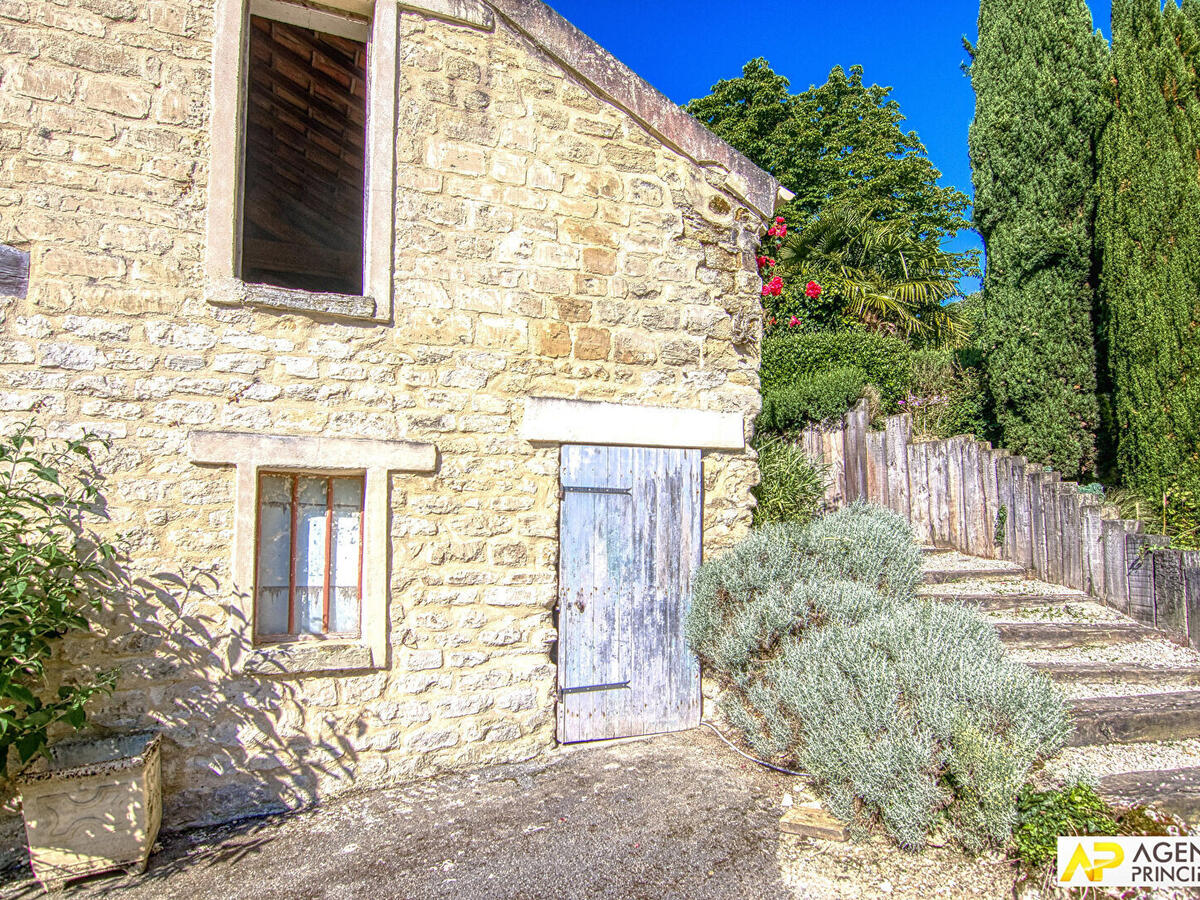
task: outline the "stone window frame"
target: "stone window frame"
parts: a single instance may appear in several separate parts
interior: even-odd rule
[[[397,123],[400,1],[392,0],[325,0],[320,10],[292,0],[216,0],[212,90],[212,132],[208,200],[207,277],[206,299],[217,305],[254,307],[315,314],[333,318],[385,323],[391,322],[396,171],[395,128]],[[251,13],[345,36],[367,37],[367,104],[363,295],[343,295],[248,283],[240,279],[246,90],[248,79],[249,22]]]
[[[193,431],[188,438],[188,459],[195,465],[236,466],[231,574],[233,600],[228,658],[229,670],[235,674],[293,674],[380,669],[387,667],[390,627],[389,622],[391,530],[390,476],[395,472],[430,474],[437,469],[437,451],[435,445],[415,442],[323,437],[298,437],[215,431]],[[259,477],[263,471],[350,475],[364,475],[363,556],[363,587],[360,638],[257,643],[255,636]]]

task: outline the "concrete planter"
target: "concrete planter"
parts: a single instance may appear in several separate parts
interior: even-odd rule
[[[65,742],[51,747],[51,758],[39,760],[17,777],[34,875],[48,892],[60,888],[67,880],[117,869],[137,874],[144,871],[161,823],[160,737],[154,734],[142,733],[118,737]]]

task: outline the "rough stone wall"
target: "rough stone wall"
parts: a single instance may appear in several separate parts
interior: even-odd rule
[[[0,241],[33,252],[28,298],[0,298],[0,426],[34,416],[58,432],[85,425],[115,440],[106,462],[113,527],[129,535],[133,571],[151,584],[118,599],[106,633],[67,644],[70,663],[121,666],[120,690],[95,706],[94,721],[104,727],[157,727],[165,731],[166,826],[175,827],[319,799],[350,785],[394,781],[448,768],[530,758],[553,744],[557,449],[531,446],[516,435],[523,397],[551,395],[757,413],[757,284],[753,255],[761,218],[625,114],[599,98],[500,19],[492,34],[405,12],[402,19],[394,327],[211,305],[204,300],[204,253],[213,0],[0,0]],[[436,443],[442,458],[436,475],[394,475],[390,668],[346,676],[237,677],[224,673],[218,647],[228,630],[233,470],[191,466],[183,450],[192,428],[412,439]],[[705,552],[730,543],[748,527],[755,466],[749,455],[706,455]]]

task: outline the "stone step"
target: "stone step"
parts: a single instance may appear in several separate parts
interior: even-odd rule
[[[995,627],[1005,645],[1017,649],[1069,649],[1090,646],[1104,646],[1141,640],[1158,635],[1152,630],[1136,624],[1114,623],[1095,624],[1077,623],[997,623]]]
[[[989,580],[1019,578],[1025,575],[1025,570],[1017,566],[998,564],[998,565],[965,569],[940,569],[932,568],[924,570],[923,575],[925,584],[945,584],[970,580]]]
[[[1181,740],[1200,737],[1200,691],[1182,691],[1177,692],[1115,697],[1100,697],[1077,700],[1071,704],[1075,730],[1069,742],[1071,746],[1083,746]]]
[[[944,555],[954,552],[952,548],[940,547],[929,545],[922,545],[920,548],[922,554],[926,556],[935,555]]]
[[[1177,816],[1193,827],[1200,824],[1200,767],[1178,769],[1129,772],[1105,776],[1100,780],[1099,793],[1112,804],[1125,806],[1137,806],[1146,805]]]
[[[1168,684],[1188,686],[1200,684],[1200,667],[1180,667],[1166,668],[1135,664],[1109,663],[1080,663],[1030,662],[1030,667],[1049,676],[1053,680],[1060,683],[1155,685]]]
[[[1068,603],[1087,602],[1090,598],[1067,595],[1008,593],[975,594],[924,593],[920,596],[939,602],[957,602],[970,605],[976,605],[987,610],[1001,610],[1018,609],[1027,607],[1061,605]]]

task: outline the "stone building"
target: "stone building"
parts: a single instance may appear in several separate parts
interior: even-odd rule
[[[699,686],[678,635],[688,576],[700,552],[725,547],[748,527],[757,468],[745,440],[757,408],[761,313],[754,247],[782,192],[775,181],[710,134],[538,0],[327,0],[0,0],[0,426],[35,418],[58,434],[88,429],[113,439],[104,461],[111,526],[126,539],[137,589],[117,598],[101,633],[66,644],[67,665],[120,666],[120,686],[92,712],[98,729],[159,728],[164,734],[165,824],[174,828],[311,802],[349,787],[393,782],[443,770],[531,758],[563,741],[692,725],[699,715]],[[563,645],[570,616],[582,644]],[[630,669],[600,672],[609,657]]]

